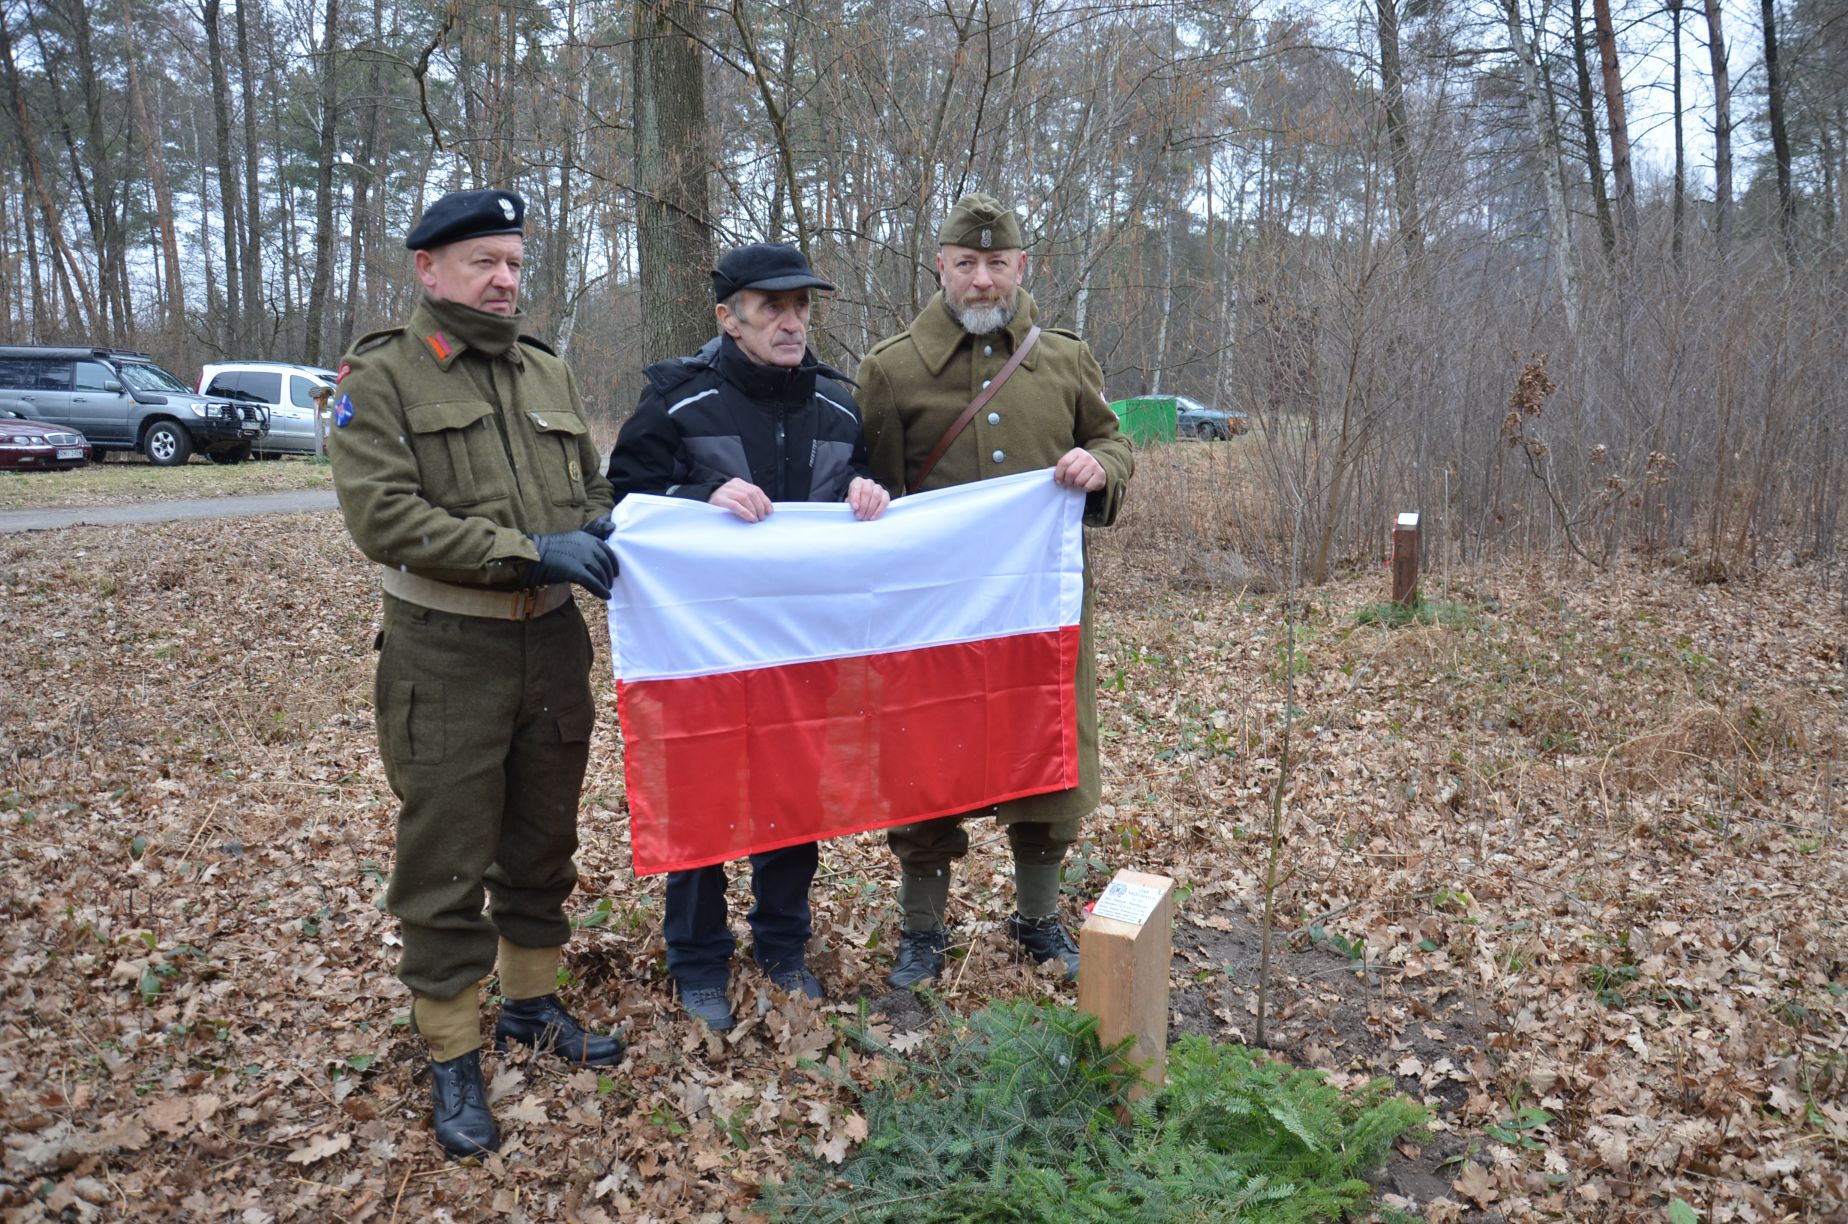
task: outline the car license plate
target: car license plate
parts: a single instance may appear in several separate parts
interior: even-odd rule
[[[60,460],[73,460],[82,458],[82,448],[70,447],[68,448],[57,448],[56,453],[56,458]]]

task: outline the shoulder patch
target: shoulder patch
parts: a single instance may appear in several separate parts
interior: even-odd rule
[[[351,351],[352,355],[358,355],[377,348],[402,334],[404,330],[402,325],[378,330],[368,333],[354,342]]]
[[[522,333],[518,338],[519,342],[528,346],[539,350],[551,356],[557,357],[556,350],[540,339]]]

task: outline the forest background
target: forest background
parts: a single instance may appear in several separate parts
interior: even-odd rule
[[[187,378],[206,360],[259,357],[331,364],[358,334],[402,319],[417,288],[400,237],[444,189],[502,184],[530,201],[526,304],[534,330],[570,357],[604,432],[632,403],[644,363],[695,346],[712,328],[705,272],[718,248],[757,239],[796,241],[838,286],[817,324],[817,351],[846,369],[934,292],[934,230],[956,195],[981,188],[1017,201],[1026,219],[1042,318],[1084,334],[1106,368],[1110,396],[1179,392],[1254,416],[1270,438],[1260,482],[1214,500],[1204,528],[1281,567],[1285,539],[1301,543],[1306,578],[1379,553],[1392,511],[1422,508],[1430,559],[1569,546],[1600,565],[1619,550],[1691,550],[1705,565],[1834,557],[1844,481],[1842,207],[1848,200],[1848,9],[1840,0],[1691,5],[1620,0],[1383,0],[1339,6],[1166,3],[801,3],[551,0],[535,3],[6,1],[0,26],[0,335],[12,342],[112,343],[146,350]]]

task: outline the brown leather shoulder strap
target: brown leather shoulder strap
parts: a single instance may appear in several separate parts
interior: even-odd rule
[[[916,475],[907,485],[907,492],[915,494],[954,441],[984,405],[988,403],[1036,344],[1042,330],[1035,325],[1029,328],[1020,345],[997,374],[967,406],[937,442]]]

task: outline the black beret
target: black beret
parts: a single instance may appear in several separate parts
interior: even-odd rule
[[[798,248],[784,244],[755,243],[727,252],[712,273],[715,300],[721,302],[737,291],[748,288],[768,292],[805,288],[835,289],[834,285],[813,274],[806,258]]]
[[[427,250],[465,239],[494,235],[523,233],[524,202],[518,194],[502,190],[474,190],[448,193],[430,205],[404,240],[406,248],[412,250]]]

